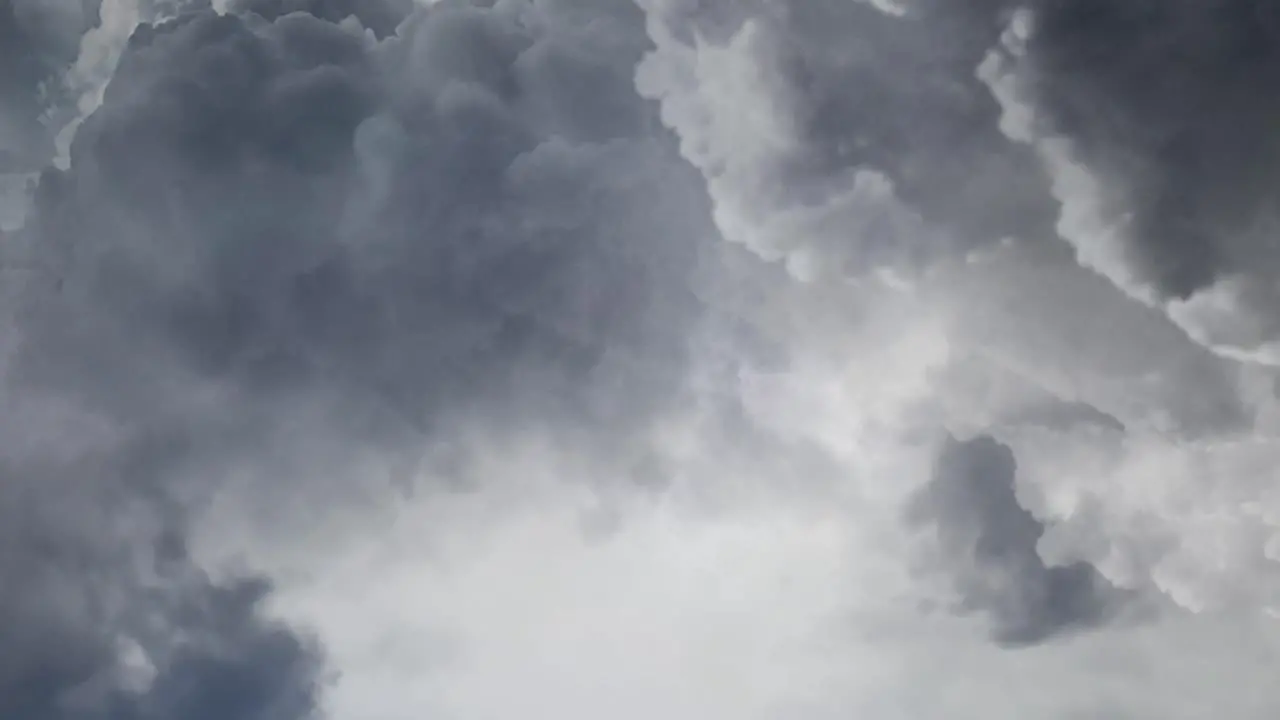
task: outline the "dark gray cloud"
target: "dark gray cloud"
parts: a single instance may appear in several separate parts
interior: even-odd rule
[[[425,10],[403,0],[241,0],[223,17],[198,2],[172,4],[177,19],[135,32],[100,108],[78,129],[68,170],[44,173],[27,226],[0,247],[4,266],[27,269],[7,300],[2,399],[13,420],[0,420],[0,612],[16,621],[0,631],[0,715],[46,720],[292,719],[313,716],[324,672],[322,647],[263,612],[271,586],[253,575],[212,576],[188,550],[205,502],[231,473],[250,477],[245,507],[323,504],[347,457],[368,449],[412,463],[433,440],[475,420],[496,432],[538,426],[570,431],[582,453],[613,453],[681,392],[690,332],[704,315],[695,280],[712,231],[705,180],[681,159],[653,109],[635,90],[635,67],[650,45],[640,11],[629,0],[447,1]],[[998,129],[1000,108],[975,70],[1007,24],[1010,2],[914,2],[897,18],[850,0],[795,2],[776,18],[776,68],[796,137],[758,173],[780,209],[808,208],[859,168],[881,172],[945,247],[884,247],[894,236],[880,233],[852,262],[874,265],[882,254],[961,254],[1012,235],[1033,242],[1052,235],[1059,205],[1032,150],[1009,140]],[[1017,502],[1013,454],[992,439],[948,443],[908,519],[937,533],[935,561],[961,597],[960,611],[985,615],[1000,645],[1029,645],[1108,622],[1127,598],[1087,563],[1048,568],[1036,550],[1046,527]],[[1042,27],[1029,53],[1049,119],[1118,180],[1141,217],[1138,250],[1164,292],[1179,297],[1219,273],[1220,258],[1169,228],[1213,225],[1224,199],[1199,198],[1199,184],[1234,170],[1215,161],[1178,191],[1208,130],[1188,130],[1190,156],[1135,138],[1159,125],[1160,113],[1142,106],[1114,127],[1095,111],[1110,104],[1123,119],[1132,102],[1091,49],[1096,41],[1110,54],[1136,21],[1118,10],[1098,9],[1099,30],[1077,31],[1084,2],[1040,5]],[[1085,403],[1032,407],[1009,422],[1055,428],[1097,424],[1122,434],[1125,423]],[[680,26],[720,42],[764,4],[699,3]],[[30,120],[37,86],[72,57],[63,46],[0,78]],[[819,474],[732,411],[724,432],[778,458],[779,475]],[[35,34],[11,12],[0,24],[18,58],[41,57]],[[752,265],[760,290],[784,279]],[[855,242],[837,221],[823,226],[839,241]],[[1166,258],[1163,236],[1183,238]]]
[[[6,584],[0,602],[6,621],[0,633],[0,713],[7,717],[41,720],[164,720],[182,718],[286,720],[314,717],[323,675],[319,651],[309,638],[288,627],[263,618],[259,607],[271,587],[259,578],[212,581],[181,556],[158,560],[155,576],[147,586],[130,585],[111,575],[126,570],[115,558],[93,557],[99,548],[71,547],[55,538],[15,538],[12,530],[6,533],[6,557],[0,567]]]
[[[313,715],[322,657],[309,639],[268,620],[258,611],[269,585],[247,574],[218,580],[202,572],[185,551],[186,519],[165,476],[183,454],[189,428],[170,434],[135,425],[138,418],[119,405],[95,409],[82,406],[68,386],[51,393],[25,385],[18,368],[40,356],[57,357],[59,350],[44,343],[13,303],[40,302],[33,296],[21,300],[23,283],[45,288],[48,278],[10,238],[5,240],[6,326],[3,397],[11,412],[0,443],[0,635],[0,716],[36,720],[166,720],[170,718],[245,718],[291,720]],[[80,33],[96,20],[96,3],[5,3],[0,6],[0,104],[16,170],[31,170],[52,155],[50,129],[37,120],[57,98],[59,76],[75,59]]]
[[[976,72],[1017,10],[1030,10],[1036,20],[1017,72],[1043,134],[1067,139],[1079,161],[1104,182],[1106,223],[1124,228],[1124,270],[1161,299],[1185,299],[1225,276],[1276,269],[1278,258],[1266,240],[1277,224],[1276,147],[1270,136],[1280,109],[1267,91],[1277,78],[1278,11],[1262,0],[1109,3],[1104,0],[971,0],[967,2],[907,0],[899,17],[879,11],[870,2],[672,3],[660,13],[682,43],[697,33],[711,42],[727,43],[748,18],[765,19],[774,58],[760,54],[759,65],[780,76],[780,99],[803,147],[764,173],[780,207],[815,205],[854,168],[878,170],[892,181],[894,194],[939,228],[926,247],[912,247],[897,236],[892,247],[861,248],[847,259],[855,272],[901,254],[947,254],[1010,237],[1032,240],[1054,237],[1061,207],[1035,154],[1000,134],[1000,107]]]
[[[16,172],[24,163],[23,144],[39,131],[37,117],[39,110],[35,95],[37,86],[46,74],[32,50],[31,42],[22,26],[18,22],[8,1],[0,5],[0,48],[4,48],[0,60],[0,117],[0,172]]]
[[[1022,5],[1010,1],[952,2],[916,0],[892,15],[863,2],[648,2],[658,48],[640,69],[641,89],[664,104],[664,120],[682,137],[686,155],[707,177],[725,234],[770,259],[805,254],[806,259],[854,278],[878,267],[922,266],[989,248],[1010,237],[1029,268],[1009,268],[1010,278],[974,272],[973,283],[1018,290],[958,312],[952,347],[973,341],[985,363],[1003,347],[1017,348],[1010,358],[1067,352],[1059,370],[1042,373],[1039,357],[1028,364],[1029,394],[1042,399],[987,416],[1000,393],[973,392],[980,421],[1044,427],[1066,432],[1082,427],[1123,434],[1148,420],[1129,412],[1129,391],[1090,385],[1095,379],[1127,374],[1155,379],[1169,372],[1216,378],[1201,390],[1177,391],[1175,422],[1160,418],[1166,431],[1222,432],[1252,421],[1249,411],[1233,395],[1234,376],[1210,352],[1180,352],[1187,339],[1178,328],[1135,306],[1133,330],[1101,322],[1089,308],[1127,307],[1127,300],[1101,282],[1085,283],[1068,245],[1057,239],[1061,208],[1052,173],[1035,151],[1012,140],[1001,126],[1005,111],[979,70]],[[916,501],[911,520],[938,531],[937,569],[953,580],[963,610],[989,616],[995,641],[1007,645],[1028,645],[1109,621],[1128,597],[1087,563],[1048,568],[1036,549],[1045,527],[1016,501],[1012,452],[989,439],[948,445],[938,460],[937,475]],[[897,201],[926,220],[900,231],[889,223],[862,222]],[[851,176],[868,169],[888,178],[892,193],[862,193]],[[1006,390],[1022,382],[1002,366],[992,387]],[[957,307],[992,291],[983,287],[963,287]],[[736,119],[746,108],[763,118],[758,125]],[[1174,349],[1167,358],[1151,359],[1155,347]],[[945,387],[959,396],[972,388]]]
[[[198,9],[134,32],[100,108],[78,129],[68,170],[44,172],[26,226],[1,248],[8,264],[36,270],[13,280],[3,367],[7,433],[1,433],[0,542],[0,716],[39,720],[288,720],[312,716],[323,671],[321,648],[263,614],[269,586],[253,576],[210,576],[186,549],[206,501],[231,473],[252,477],[250,505],[322,504],[345,458],[367,449],[413,459],[434,434],[480,418],[493,430],[559,426],[576,431],[586,453],[620,442],[680,387],[686,332],[701,310],[689,285],[710,230],[702,187],[632,87],[631,74],[645,43],[642,19],[630,2],[447,3],[407,16],[406,2],[252,2],[226,17]],[[336,23],[349,16],[375,32]]]
[[[882,109],[892,132],[906,134],[901,144],[882,137],[870,145],[916,171],[896,174],[900,195],[947,225],[983,236],[1050,234],[1058,213],[1041,173],[1027,167],[1027,159],[993,134],[995,116],[989,93],[974,83],[973,72],[1016,10],[1030,10],[1033,28],[1020,61],[1025,99],[1036,107],[1037,132],[1068,139],[1076,157],[1105,182],[1111,222],[1126,228],[1125,260],[1136,281],[1151,287],[1164,299],[1185,299],[1228,274],[1252,271],[1260,261],[1275,267],[1264,236],[1274,224],[1276,145],[1271,136],[1280,108],[1267,91],[1277,79],[1280,12],[1263,0],[1110,3],[1103,0],[989,0],[955,3],[915,0],[904,3],[905,18],[866,22],[878,58],[892,58],[893,72],[880,72],[881,84],[895,88],[869,99],[857,96],[877,83],[843,83],[842,102]],[[803,6],[811,13],[822,3]],[[930,208],[947,208],[948,217]]]
[[[97,22],[98,0],[0,0],[0,174],[38,170],[52,153],[52,132],[40,119],[50,106],[59,102],[61,73],[76,59],[82,33]]]
[[[1052,236],[1053,205],[1043,174],[1031,154],[1009,142],[998,130],[999,107],[973,71],[999,37],[1004,13],[997,2],[920,2],[906,5],[909,12],[901,17],[886,14],[866,2],[798,2],[790,4],[788,36],[792,39],[793,82],[805,94],[804,131],[811,150],[804,173],[833,172],[852,166],[875,168],[892,180],[897,197],[911,205],[963,249],[985,245],[1007,237],[1038,241]]]
[[[407,18],[413,9],[415,0],[381,0],[365,3],[353,3],[348,0],[234,0],[228,4],[228,10],[236,14],[253,13],[271,21],[292,13],[304,13],[334,23],[353,17],[360,21],[361,25],[373,31],[381,38],[393,33],[400,22]]]
[[[1070,255],[1150,305],[1195,299],[1165,308],[1179,327],[1213,352],[1275,364],[1280,361],[1280,326],[1271,276],[1280,268],[1280,256],[1270,239],[1280,221],[1274,183],[1276,104],[1266,90],[1275,78],[1276,10],[1257,1],[1112,3],[1077,0],[903,1],[901,13],[884,13],[871,2],[648,2],[660,48],[641,68],[642,89],[667,107],[666,121],[684,138],[686,155],[708,177],[723,233],[769,259],[787,259],[807,278],[815,272],[858,276],[882,267],[909,271],[1011,237],[1030,242],[1062,236],[1047,252]],[[1030,11],[1032,31],[1014,61],[998,63],[1001,34],[1022,11]],[[753,133],[756,152],[735,154],[729,147],[734,133]],[[1018,102],[993,89],[995,67],[1017,89]],[[753,124],[736,123],[733,105],[755,104]],[[1070,158],[1046,159],[1047,142]],[[1028,118],[1033,127],[1011,130]]]
[[[1066,633],[1095,627],[1114,616],[1123,595],[1090,565],[1082,562],[1048,568],[1038,553],[1036,545],[1045,531],[1044,525],[1019,504],[1015,491],[1016,460],[1010,448],[986,436],[967,441],[949,440],[940,451],[932,480],[914,497],[908,509],[908,523],[936,531],[935,557],[944,573],[950,575],[959,599],[957,610],[964,613],[980,613],[989,617],[994,641],[1011,646],[1036,644]]]
[[[1001,35],[1003,14],[988,3],[916,3],[905,16],[890,15],[868,3],[833,0],[775,3],[720,2],[648,3],[660,31],[658,53],[641,68],[642,91],[665,102],[668,123],[685,139],[686,156],[706,174],[722,214],[721,231],[766,256],[824,264],[823,272],[858,276],[879,268],[913,271],[1009,238],[1035,242],[1052,238],[1056,205],[1035,154],[1005,137],[999,127],[1000,107],[974,70]],[[681,64],[707,47],[720,47],[731,60],[711,61],[699,72]],[[732,154],[728,139],[738,132],[757,132],[755,154]],[[754,124],[738,126],[732,104],[753,104]],[[755,85],[740,98],[730,98],[734,84]]]
[[[1030,96],[1048,130],[1070,139],[1078,156],[1109,183],[1117,218],[1125,217],[1130,234],[1126,252],[1139,281],[1152,285],[1162,297],[1184,299],[1226,274],[1246,270],[1263,255],[1264,234],[1276,211],[1277,147],[1273,137],[1280,106],[1269,91],[1280,77],[1280,12],[1273,3],[1251,0],[1206,3],[1154,1],[1115,3],[1088,0],[1058,1],[1034,2],[1035,29],[1027,46]]]
[[[71,415],[48,397],[25,397],[11,391],[5,397],[17,416],[6,423],[0,477],[0,615],[0,716],[39,720],[154,720],[239,717],[267,720],[294,720],[312,716],[322,675],[321,653],[310,639],[267,618],[259,611],[269,589],[265,580],[244,574],[212,577],[195,563],[186,549],[187,516],[172,493],[180,463],[190,461],[190,437],[155,431],[148,435]]]
[[[101,332],[94,380],[71,354],[29,363],[30,381],[90,383],[86,395],[152,396],[155,362],[165,361],[202,379],[228,382],[259,395],[322,392],[420,417],[451,398],[509,397],[511,372],[548,372],[546,398],[568,399],[592,390],[579,380],[593,372],[642,372],[646,363],[665,364],[680,353],[674,326],[686,321],[694,299],[686,287],[698,250],[684,229],[700,207],[696,185],[671,158],[664,141],[644,138],[646,112],[626,80],[640,47],[616,49],[561,35],[535,36],[498,12],[460,5],[426,12],[400,36],[375,49],[363,38],[308,15],[287,15],[266,26],[202,13],[135,35],[101,111],[85,123],[72,150],[73,173],[45,177],[31,228],[60,289],[37,303],[34,333],[56,333],[47,343],[77,342],[71,331]],[[637,209],[634,191],[666,188]],[[567,113],[574,96],[592,98]],[[537,104],[557,92],[565,102]]]

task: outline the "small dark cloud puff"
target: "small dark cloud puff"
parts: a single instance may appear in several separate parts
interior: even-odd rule
[[[1112,618],[1124,596],[1090,565],[1081,561],[1065,566],[1047,567],[1036,549],[1046,527],[1019,503],[1015,491],[1016,460],[1010,448],[986,436],[967,441],[948,440],[938,455],[932,480],[914,497],[906,513],[909,524],[936,532],[936,544],[930,549],[941,573],[948,575],[959,598],[957,611],[983,614],[989,619],[993,639],[1004,646],[1028,646],[1065,634],[1097,627]]]

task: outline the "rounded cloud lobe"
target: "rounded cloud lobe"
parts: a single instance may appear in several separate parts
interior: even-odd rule
[[[1260,658],[1280,645],[1260,616],[1274,597],[1276,414],[1269,243],[1271,12],[1258,3],[947,2],[608,0],[259,0],[32,4],[0,0],[0,128],[0,163],[25,148],[43,170],[21,228],[0,237],[5,272],[0,497],[1,716],[79,720],[256,719],[506,715],[523,702],[572,718],[608,712],[599,689],[620,683],[635,717],[927,716],[1192,717],[1209,705],[1241,717],[1269,717],[1276,704],[1253,692],[1209,688],[1201,671],[1168,658],[1201,653],[1247,682],[1265,662],[1220,655],[1234,626],[1212,613],[1233,608]],[[1011,688],[974,700],[954,669],[993,689],[1015,674],[1040,695]],[[1123,662],[1127,686],[1105,684],[1106,663]],[[376,613],[334,595],[358,586]],[[586,690],[565,685],[564,673],[594,678]]]
[[[1275,75],[1276,12],[1266,3],[1146,3],[1030,2],[1009,32],[1010,44],[990,58],[984,73],[1002,98],[1012,136],[1036,148],[1044,158],[1063,206],[1058,231],[1078,249],[1082,262],[1104,274],[1140,300],[1162,308],[1196,340],[1229,357],[1275,365],[1276,348],[1270,277],[1276,267],[1269,239],[1275,227],[1274,144],[1269,135],[1277,110],[1263,90]]]

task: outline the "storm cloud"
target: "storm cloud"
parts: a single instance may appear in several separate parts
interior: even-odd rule
[[[730,0],[119,0],[0,4],[0,169],[12,187],[1,221],[0,717],[100,720],[506,717],[528,710],[563,718],[985,717],[1273,717],[1278,702],[1262,691],[1280,654],[1280,633],[1266,617],[1280,584],[1275,473],[1280,453],[1272,244],[1272,12],[1253,2]]]
[[[953,574],[960,612],[982,612],[990,617],[993,638],[1004,645],[1019,646],[1040,642],[1059,634],[1093,628],[1114,616],[1124,597],[1088,563],[1078,562],[1063,566],[1046,566],[1036,547],[1045,530],[1041,522],[1019,504],[1015,491],[1016,461],[1010,448],[986,436],[966,441],[949,440],[938,454],[933,477],[908,506],[908,522],[934,531],[939,568]]]
[[[1052,237],[1053,202],[1035,155],[1001,136],[997,123],[1001,109],[973,70],[1000,36],[1003,25],[994,3],[922,3],[904,17],[863,2],[766,3],[756,12],[749,3],[693,3],[641,2],[650,12],[656,46],[637,71],[641,92],[660,101],[666,122],[682,137],[685,156],[706,175],[722,233],[770,259],[784,257],[803,276],[808,268],[856,277],[882,269],[912,277],[938,263],[1008,238],[1040,242]],[[751,152],[735,153],[742,142],[751,142]],[[740,115],[740,105],[750,105],[751,113]]]
[[[45,170],[24,227],[7,240],[11,292],[4,402],[16,418],[4,442],[4,640],[0,644],[0,715],[28,718],[225,718],[274,720],[313,717],[327,672],[319,649],[304,632],[267,618],[270,583],[261,577],[205,570],[187,549],[196,518],[231,475],[250,478],[245,504],[269,507],[298,498],[314,509],[341,480],[341,459],[374,451],[412,463],[432,437],[471,421],[515,428],[528,421],[596,428],[597,444],[643,418],[678,387],[684,328],[700,306],[689,286],[706,232],[696,175],[684,169],[628,83],[643,35],[609,35],[609,17],[639,18],[625,2],[594,12],[589,36],[568,10],[447,4],[409,18],[406,3],[249,3],[223,15],[193,4],[171,20],[133,30],[99,106],[76,130],[67,170]],[[590,97],[593,112],[567,111],[578,97]],[[642,214],[629,199],[637,192],[650,199]]]
[[[1274,154],[1269,132],[1277,111],[1264,90],[1274,79],[1276,18],[1268,4],[1242,1],[1219,3],[1135,3],[1118,6],[1088,2],[1031,2],[1012,20],[1003,49],[989,57],[981,72],[1005,106],[1005,132],[1037,149],[1053,179],[1054,193],[1062,203],[1058,231],[1075,247],[1082,263],[1100,272],[1141,301],[1162,308],[1197,341],[1229,357],[1274,365],[1275,341],[1268,277],[1277,267],[1267,238],[1274,230]]]
[[[681,286],[698,248],[677,232],[653,234],[672,239],[634,255],[635,234],[693,214],[698,195],[667,213],[628,220],[610,207],[613,197],[638,185],[673,185],[691,181],[643,156],[661,147],[639,136],[643,110],[610,82],[628,71],[622,59],[568,57],[574,39],[536,35],[497,10],[440,7],[385,44],[307,14],[285,15],[269,23],[202,12],[134,35],[103,106],[78,133],[71,173],[45,177],[30,228],[58,289],[36,312],[66,312],[79,318],[35,323],[42,328],[118,324],[126,355],[145,344],[180,372],[266,394],[316,390],[399,409],[412,417],[454,395],[474,403],[514,368],[554,373],[580,362],[605,372],[621,363],[640,368],[647,353],[678,355],[678,347],[643,341],[678,321],[695,300]],[[583,66],[572,92],[594,92],[607,114],[550,115],[524,98],[526,85],[560,82],[554,65]],[[110,392],[152,383],[151,355],[146,363],[121,362],[100,366],[99,375],[119,372]],[[591,192],[594,202],[555,209],[558,196]],[[630,342],[636,351],[626,358],[601,358],[604,349]],[[611,180],[602,174],[623,164],[629,176]],[[668,190],[657,197],[681,204],[681,196]]]
[[[1130,260],[1138,282],[1149,283],[1162,298],[1186,299],[1223,276],[1244,270],[1259,257],[1240,258],[1241,245],[1258,247],[1245,233],[1266,231],[1257,225],[1274,204],[1270,134],[1278,110],[1261,89],[1275,80],[1278,19],[1273,5],[1257,2],[1199,3],[1133,3],[1122,6],[1087,2],[1046,3],[1034,11],[1035,30],[1026,50],[1035,69],[1034,94],[1049,131],[1069,137],[1081,160],[1112,183],[1120,206],[1127,215]]]
[[[62,101],[59,82],[61,75],[76,59],[81,35],[96,23],[98,7],[94,0],[55,0],[51,2],[32,2],[28,0],[5,0],[0,5],[0,174],[38,171],[52,152],[53,135],[41,117],[54,105]]]

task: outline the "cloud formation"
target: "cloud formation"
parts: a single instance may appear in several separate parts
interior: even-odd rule
[[[908,521],[935,531],[939,566],[953,575],[961,611],[982,612],[991,617],[993,637],[1000,643],[1016,646],[1036,643],[1065,632],[1088,629],[1107,621],[1123,599],[1089,563],[1077,562],[1068,565],[1048,567],[1038,553],[1037,544],[1045,532],[1042,523],[1020,505],[1015,493],[1016,462],[1010,449],[987,436],[963,442],[949,440],[939,452],[933,478],[908,505]]]
[[[1037,148],[1054,178],[1055,194],[1063,204],[1058,230],[1078,249],[1082,262],[1107,276],[1141,301],[1162,307],[1198,341],[1227,356],[1275,365],[1275,330],[1268,308],[1274,302],[1266,278],[1276,268],[1266,239],[1274,226],[1273,157],[1269,135],[1277,110],[1261,91],[1274,75],[1275,16],[1267,3],[1233,2],[1213,5],[1142,3],[1113,7],[1091,2],[1029,3],[1011,27],[1005,49],[992,56],[983,71],[1007,107],[1009,133]]]
[[[770,259],[784,258],[795,275],[816,285],[888,281],[913,298],[905,317],[874,291],[848,311],[850,328],[876,317],[902,319],[910,329],[934,327],[945,349],[928,382],[934,416],[897,429],[908,437],[942,425],[960,436],[991,435],[1012,448],[1021,469],[1017,483],[1047,532],[1041,551],[1067,564],[1086,559],[1115,584],[1129,589],[1152,585],[1196,611],[1238,602],[1256,608],[1268,595],[1274,570],[1262,557],[1260,505],[1239,503],[1268,480],[1241,469],[1269,451],[1274,428],[1273,371],[1266,365],[1264,295],[1239,289],[1268,284],[1265,262],[1241,262],[1242,271],[1185,300],[1145,292],[1111,219],[1134,216],[1138,207],[1110,171],[1079,157],[1077,147],[1111,138],[1096,155],[1114,163],[1148,152],[1140,141],[1107,134],[1131,104],[1186,83],[1212,85],[1198,70],[1165,63],[1167,82],[1109,101],[1087,93],[1122,81],[1093,61],[1093,48],[1138,55],[1179,46],[1165,40],[1124,44],[1109,40],[1110,21],[1151,12],[1153,20],[1195,27],[1205,41],[1190,55],[1203,65],[1235,44],[1208,40],[1240,31],[1248,2],[1195,18],[1176,8],[1089,10],[1091,3],[971,4],[905,3],[893,13],[854,3],[771,4],[729,15],[716,3],[646,3],[656,47],[637,71],[640,91],[661,101],[665,121],[682,139],[682,151],[707,179],[720,231]],[[1001,161],[992,174],[995,193],[1028,193],[1012,205],[1026,216],[956,191],[946,214],[903,180],[914,174],[870,154],[853,154],[826,169],[804,164],[805,150],[820,134],[804,123],[830,76],[830,94],[856,98],[864,83],[836,84],[856,67],[893,88],[877,102],[848,102],[832,125],[853,128],[882,107],[907,134],[935,122],[948,132],[948,151],[921,154],[916,177],[943,177],[951,157]],[[1161,481],[1155,468],[1183,467],[1194,457],[1213,457],[1210,477],[1188,470],[1185,483]],[[893,83],[900,71],[928,56],[940,59],[923,65],[937,83]],[[1091,116],[1071,121],[1104,134],[1081,138],[1058,117],[1072,101]],[[924,50],[897,40],[877,53],[857,53],[896,32],[930,39]],[[1148,172],[1152,182],[1196,184],[1171,167]],[[977,222],[1006,229],[966,244],[966,228]],[[979,112],[963,123],[954,103],[969,92]],[[974,165],[952,189],[982,187],[984,174]],[[862,28],[877,28],[871,39],[842,46],[831,37],[861,37]],[[894,93],[909,94],[915,113],[893,106]],[[1157,234],[1151,235],[1151,258],[1169,257]],[[1231,176],[1218,189],[1244,184],[1241,193],[1258,186]],[[1257,243],[1223,230],[1222,243]],[[1225,173],[1235,166],[1207,146]],[[789,74],[798,65],[807,68],[804,83]],[[1005,141],[992,137],[985,121],[994,121]],[[1199,123],[1173,112],[1167,123]],[[841,58],[826,65],[796,58]],[[758,108],[748,123],[739,110]],[[876,302],[894,311],[867,311]],[[820,157],[843,158],[830,147]],[[1149,127],[1135,118],[1133,133]]]
[[[1275,595],[1277,423],[1269,246],[1269,12],[1244,0],[1216,4],[977,1],[409,0],[107,1],[0,5],[0,119],[0,146],[24,150],[18,170],[44,169],[29,207],[0,217],[4,277],[0,446],[0,611],[17,621],[0,629],[0,715],[80,720],[504,717],[531,710],[557,717],[1111,717],[1273,717],[1277,702],[1263,691],[1280,635],[1265,615]]]
[[[594,14],[589,37],[567,9],[456,4],[417,15],[386,41],[408,7],[363,3],[263,3],[221,14],[194,6],[169,21],[131,29],[101,103],[76,131],[67,169],[44,172],[25,226],[4,247],[14,268],[4,397],[16,423],[5,444],[6,568],[1,597],[12,626],[0,652],[0,714],[34,718],[238,718],[284,720],[314,716],[326,671],[309,637],[267,618],[267,580],[207,569],[187,550],[207,502],[227,492],[265,516],[320,512],[342,486],[368,482],[342,475],[358,455],[375,453],[410,468],[432,439],[478,421],[493,431],[534,421],[595,429],[597,445],[656,406],[678,385],[684,328],[700,305],[688,286],[705,234],[697,178],[646,132],[648,111],[629,88],[637,38],[608,36],[607,16],[638,17],[624,2]],[[569,110],[576,96],[591,96],[594,114]],[[649,199],[643,213],[629,199],[637,193]]]
[[[693,3],[644,1],[656,47],[637,71],[640,92],[661,102],[665,121],[680,135],[685,156],[705,174],[716,206],[716,219],[728,239],[745,243],[768,258],[786,257],[803,276],[809,266],[857,276],[880,268],[913,275],[937,262],[1007,238],[1040,239],[1052,231],[1046,219],[1053,210],[1033,154],[1007,142],[997,129],[998,105],[972,71],[999,36],[998,20],[977,8],[934,3],[905,19],[863,2],[765,3],[756,12],[750,3]]]
[[[30,0],[5,0],[0,6],[0,77],[0,174],[35,171],[42,167],[52,150],[52,135],[41,119],[50,105],[59,101],[59,77],[75,61],[80,38],[96,21],[97,3],[90,0],[54,0],[50,2],[34,2]]]

